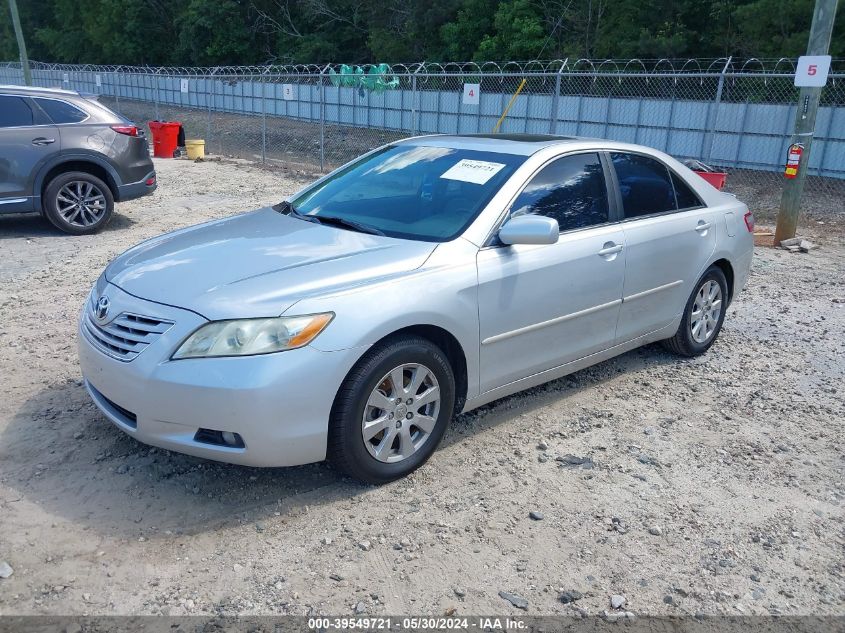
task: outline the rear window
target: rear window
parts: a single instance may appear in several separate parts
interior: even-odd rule
[[[35,98],[36,103],[43,109],[54,123],[59,124],[77,123],[89,118],[87,114],[78,108],[66,102],[53,99]]]
[[[677,205],[680,210],[698,208],[704,206],[698,197],[680,176],[672,172],[671,176],[677,200]]]
[[[642,155],[622,153],[612,153],[611,157],[618,178],[622,199],[625,219],[677,210],[675,192],[667,167],[658,161]]]
[[[15,96],[0,96],[0,128],[25,126],[29,126],[33,125],[33,114],[31,109],[27,103],[22,98]]]

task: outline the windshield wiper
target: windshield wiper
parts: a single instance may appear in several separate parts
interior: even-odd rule
[[[312,222],[319,222],[314,216],[310,216],[300,213],[289,201],[285,200],[271,207],[276,211],[285,215],[288,215]]]
[[[288,201],[284,201],[272,207],[277,212],[295,217],[311,222],[315,223],[339,226],[364,233],[384,236],[383,232],[373,227],[340,217],[330,216],[307,215],[300,212]]]
[[[338,226],[354,230],[359,232],[382,236],[386,235],[382,231],[374,227],[343,218],[334,216],[316,216],[307,216],[308,218],[312,218],[320,223]]]

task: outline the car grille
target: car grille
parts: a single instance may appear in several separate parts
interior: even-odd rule
[[[83,329],[89,341],[103,353],[120,361],[128,362],[132,360],[172,326],[174,322],[123,312],[107,324],[98,324],[90,309],[87,308],[83,322]]]

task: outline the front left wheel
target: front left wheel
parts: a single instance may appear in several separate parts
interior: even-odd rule
[[[426,339],[408,336],[386,341],[368,352],[349,373],[338,393],[332,409],[328,441],[328,459],[340,471],[367,483],[382,484],[406,476],[425,463],[437,447],[452,416],[455,399],[455,378],[449,361],[441,349]]]

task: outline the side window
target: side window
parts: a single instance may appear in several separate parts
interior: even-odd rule
[[[73,123],[77,123],[86,119],[88,115],[78,108],[66,102],[52,99],[34,98],[37,103],[47,114],[54,123],[58,124]]]
[[[698,208],[704,206],[700,199],[683,179],[675,173],[671,171],[671,176],[676,196],[678,209],[682,210]]]
[[[518,196],[513,205],[511,215],[534,214],[546,216],[557,220],[562,232],[607,222],[609,218],[609,208],[603,168],[598,154],[590,153],[567,156],[556,160],[541,170]]]
[[[31,108],[22,98],[15,96],[6,96],[0,95],[0,128],[25,126],[29,126],[33,125],[33,114]]]
[[[677,210],[674,190],[667,167],[658,161],[642,155],[619,153],[610,153],[620,186],[625,219],[651,214]]]

